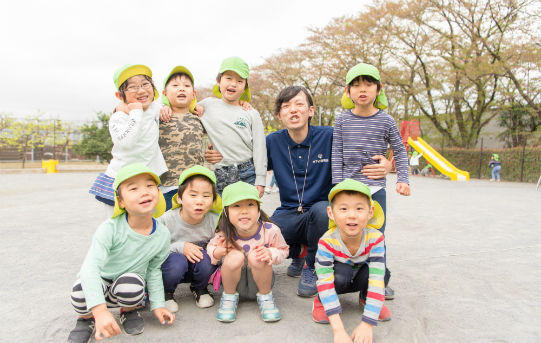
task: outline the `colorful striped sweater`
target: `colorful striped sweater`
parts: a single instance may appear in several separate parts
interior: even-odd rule
[[[319,241],[316,256],[315,266],[317,277],[317,286],[320,299],[328,316],[342,312],[341,306],[334,285],[334,263],[335,261],[351,265],[355,269],[359,268],[361,264],[368,263],[369,271],[368,289],[366,301],[362,318],[362,321],[375,326],[378,322],[379,314],[385,298],[384,291],[384,284],[385,266],[384,259],[385,251],[383,234],[379,231],[374,229],[364,228],[362,235],[362,242],[356,254],[351,254],[342,240],[338,229],[334,228],[328,230]]]

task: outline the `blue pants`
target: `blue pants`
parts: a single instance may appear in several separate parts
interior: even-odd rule
[[[224,188],[228,185],[236,182],[240,180],[250,184],[254,185],[256,179],[255,168],[252,159],[235,165],[223,166],[215,169],[216,180],[216,184],[217,192],[221,195]]]
[[[165,293],[166,292],[173,294],[178,284],[191,282],[191,286],[197,289],[203,289],[207,287],[210,277],[214,272],[216,270],[217,266],[211,264],[210,258],[204,249],[202,249],[203,258],[200,262],[190,263],[183,254],[172,252],[164,262],[161,267]]]
[[[499,182],[500,178],[500,175],[501,165],[497,165],[493,167],[492,172],[492,179],[498,180]]]
[[[286,210],[282,209],[275,211],[270,219],[278,225],[286,242],[290,246],[289,253],[289,258],[297,258],[301,251],[301,244],[307,245],[307,250],[306,263],[310,268],[314,268],[315,256],[318,246],[318,242],[320,238],[328,229],[328,218],[326,208],[329,202],[325,201],[316,202],[310,209],[304,211],[304,213],[298,212],[297,209],[290,209]]]
[[[334,262],[334,283],[337,294],[350,293],[360,291],[360,297],[364,300],[366,300],[368,286],[369,272],[368,264],[366,263],[361,264],[358,269],[354,269],[351,265],[339,262]],[[384,282],[386,286],[389,281],[391,275],[387,269],[384,276]]]

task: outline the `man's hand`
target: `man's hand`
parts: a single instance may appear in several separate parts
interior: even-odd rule
[[[205,160],[210,163],[214,164],[220,162],[223,158],[223,157],[219,151],[215,150],[213,150],[213,147],[209,142],[207,150],[205,152]]]
[[[163,106],[160,110],[160,120],[163,122],[167,122],[170,120],[172,113],[172,109],[168,106]]]
[[[383,156],[381,155],[376,155],[371,158],[380,162],[377,164],[365,165],[361,171],[363,175],[371,179],[379,179],[384,178],[386,174],[390,172],[392,168],[392,163]]]
[[[155,315],[161,324],[166,324],[166,323],[170,325],[175,321],[175,315],[165,308],[158,308],[153,311]]]
[[[92,313],[95,319],[95,325],[96,329],[95,336],[96,340],[100,341],[104,338],[108,338],[120,334],[121,330],[116,321],[112,315],[108,310],[105,304],[101,304],[92,308]]]
[[[352,334],[352,338],[354,343],[372,343],[373,341],[373,330],[372,325],[369,324],[364,322],[361,322],[354,330]]]
[[[194,263],[199,262],[203,259],[202,247],[201,247],[189,242],[185,242],[184,244],[183,255],[187,258],[190,263]]]
[[[409,186],[407,183],[399,182],[396,185],[396,189],[397,193],[398,193],[405,196],[409,196],[411,193],[411,191]]]

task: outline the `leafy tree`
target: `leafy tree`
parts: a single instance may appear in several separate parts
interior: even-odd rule
[[[90,124],[83,125],[80,130],[82,135],[82,138],[79,144],[74,145],[74,149],[79,154],[91,158],[99,157],[103,161],[111,162],[110,161],[112,157],[111,152],[113,144],[109,133],[108,124],[110,115],[99,111],[97,114],[98,121],[95,121]]]
[[[528,136],[533,132],[535,132],[541,124],[541,120],[536,116],[535,110],[530,107],[519,103],[514,102],[503,108],[499,115],[498,125],[506,130],[498,136],[505,142],[508,147],[517,147],[526,145]]]

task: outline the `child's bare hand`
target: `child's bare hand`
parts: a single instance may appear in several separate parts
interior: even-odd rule
[[[183,253],[190,263],[200,262],[203,258],[202,247],[201,247],[189,242],[185,242],[184,245]]]
[[[166,324],[166,323],[170,325],[175,321],[175,315],[165,308],[161,307],[162,308],[158,308],[153,311],[155,315],[161,324]]]
[[[248,111],[253,109],[253,107],[250,103],[246,101],[240,100],[239,103],[243,109],[244,110]]]
[[[220,162],[223,158],[223,157],[219,151],[215,150],[213,150],[213,148],[212,144],[209,143],[206,151],[205,152],[205,160],[210,163],[214,164]]]
[[[262,262],[265,262],[269,264],[272,264],[272,255],[269,249],[264,246],[259,246],[254,249],[254,251],[256,259]]]
[[[373,330],[372,325],[371,325],[367,323],[363,322],[355,328],[352,334],[352,338],[354,343],[372,343],[373,341]]]
[[[334,335],[333,342],[336,343],[351,343],[353,342],[352,339],[345,330],[342,329],[342,330],[335,332]]]
[[[259,185],[254,186],[256,187],[259,192],[260,199],[262,196],[263,198],[265,187],[260,185]]]
[[[143,107],[142,103],[136,102],[132,103],[129,103],[128,106],[128,113],[133,110],[142,110],[143,108]]]
[[[129,112],[128,104],[122,102],[118,104],[115,109],[115,112],[122,112],[128,114]]]
[[[194,109],[193,113],[199,117],[202,117],[204,113],[204,107],[200,105],[196,105]]]
[[[120,328],[112,315],[107,309],[106,304],[102,304],[92,308],[92,312],[94,316],[95,320],[95,326],[96,330],[95,335],[96,340],[100,341],[104,338],[108,338],[120,334],[121,332]]]
[[[163,106],[160,110],[160,120],[164,122],[168,122],[170,120],[172,112],[171,108],[168,106]]]
[[[409,196],[411,193],[411,191],[409,186],[407,183],[399,182],[396,185],[396,189],[397,193],[398,193],[405,196]]]

